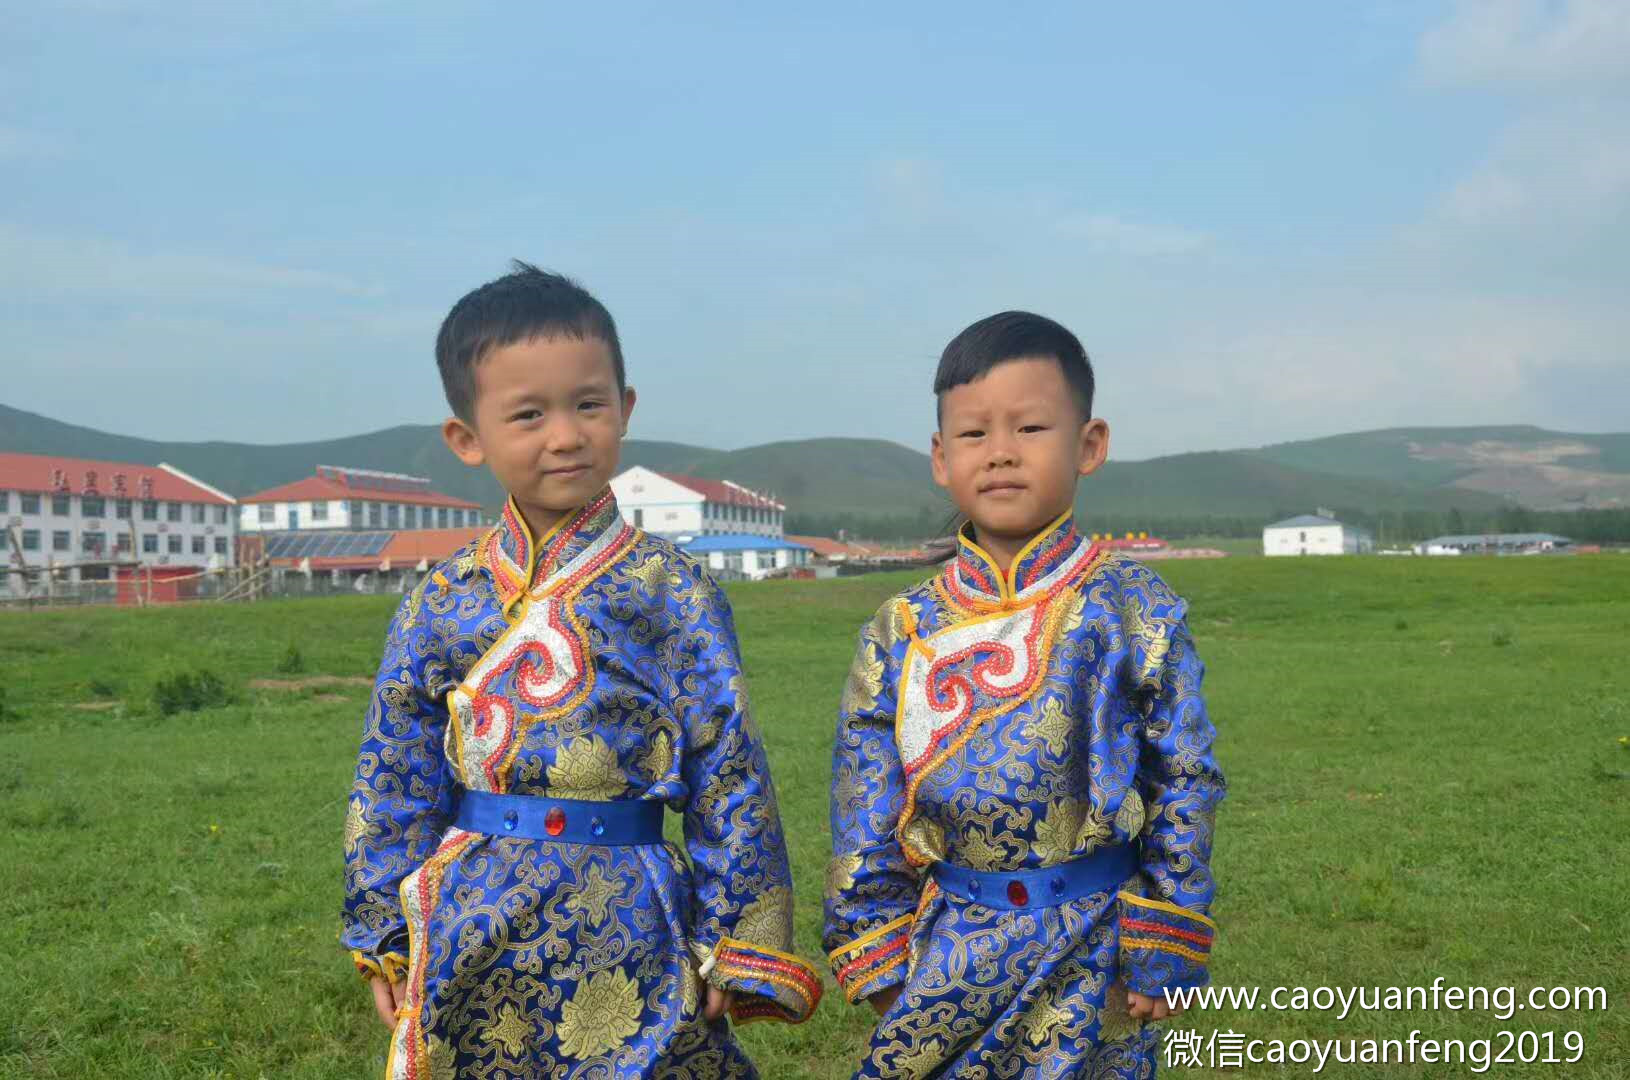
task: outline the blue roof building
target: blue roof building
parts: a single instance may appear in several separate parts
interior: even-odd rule
[[[777,572],[809,566],[813,550],[806,545],[781,538],[739,533],[677,537],[676,544],[703,562],[716,578],[723,580],[758,580]]]

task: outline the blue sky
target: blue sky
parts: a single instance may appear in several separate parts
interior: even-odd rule
[[[632,434],[724,447],[824,435],[877,436],[926,447],[937,352],[966,322],[1009,306],[1042,310],[1074,327],[1094,356],[1117,457],[1236,447],[1380,426],[1528,422],[1574,431],[1630,429],[1630,7],[1612,1],[1201,5],[1141,14],[1131,5],[501,5],[85,2],[0,5],[0,330],[1,402],[144,437],[282,442],[344,435],[444,415],[430,347],[447,306],[517,256],[578,276],[612,307],[642,400]]]

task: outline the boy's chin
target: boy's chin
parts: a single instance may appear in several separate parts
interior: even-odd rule
[[[980,534],[998,536],[1011,541],[1026,540],[1035,536],[1050,525],[1068,510],[1068,506],[1057,509],[1015,506],[980,507],[968,516]]]

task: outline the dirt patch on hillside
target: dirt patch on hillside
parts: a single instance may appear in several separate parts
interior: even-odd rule
[[[325,675],[318,675],[300,678],[262,678],[250,680],[248,686],[252,689],[258,689],[294,692],[320,687],[360,686],[368,687],[373,685],[373,679],[358,676],[352,677]]]

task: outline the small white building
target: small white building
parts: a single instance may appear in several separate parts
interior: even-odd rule
[[[1415,545],[1416,554],[1436,556],[1457,556],[1465,554],[1539,554],[1570,551],[1574,544],[1570,538],[1548,533],[1500,533],[1438,536]]]
[[[788,540],[748,534],[719,534],[694,538],[682,536],[677,539],[678,547],[700,559],[719,580],[760,580],[777,571],[810,566],[813,551],[806,545]]]
[[[479,503],[434,491],[428,478],[370,470],[318,465],[313,476],[241,498],[240,531],[247,533],[313,530],[388,531],[477,527],[485,523]]]
[[[1263,550],[1265,556],[1333,555],[1369,553],[1374,549],[1373,537],[1367,531],[1345,524],[1325,514],[1309,514],[1290,518],[1266,526],[1263,531]]]
[[[147,465],[17,453],[0,453],[0,587],[11,587],[38,571],[51,571],[58,579],[74,582],[110,580],[117,566],[217,569],[235,564],[236,510],[233,497],[168,464]],[[5,578],[15,570],[19,578],[8,583]]]
[[[745,535],[782,539],[785,504],[733,482],[662,473],[637,465],[611,479],[610,484],[627,523],[664,538]]]

